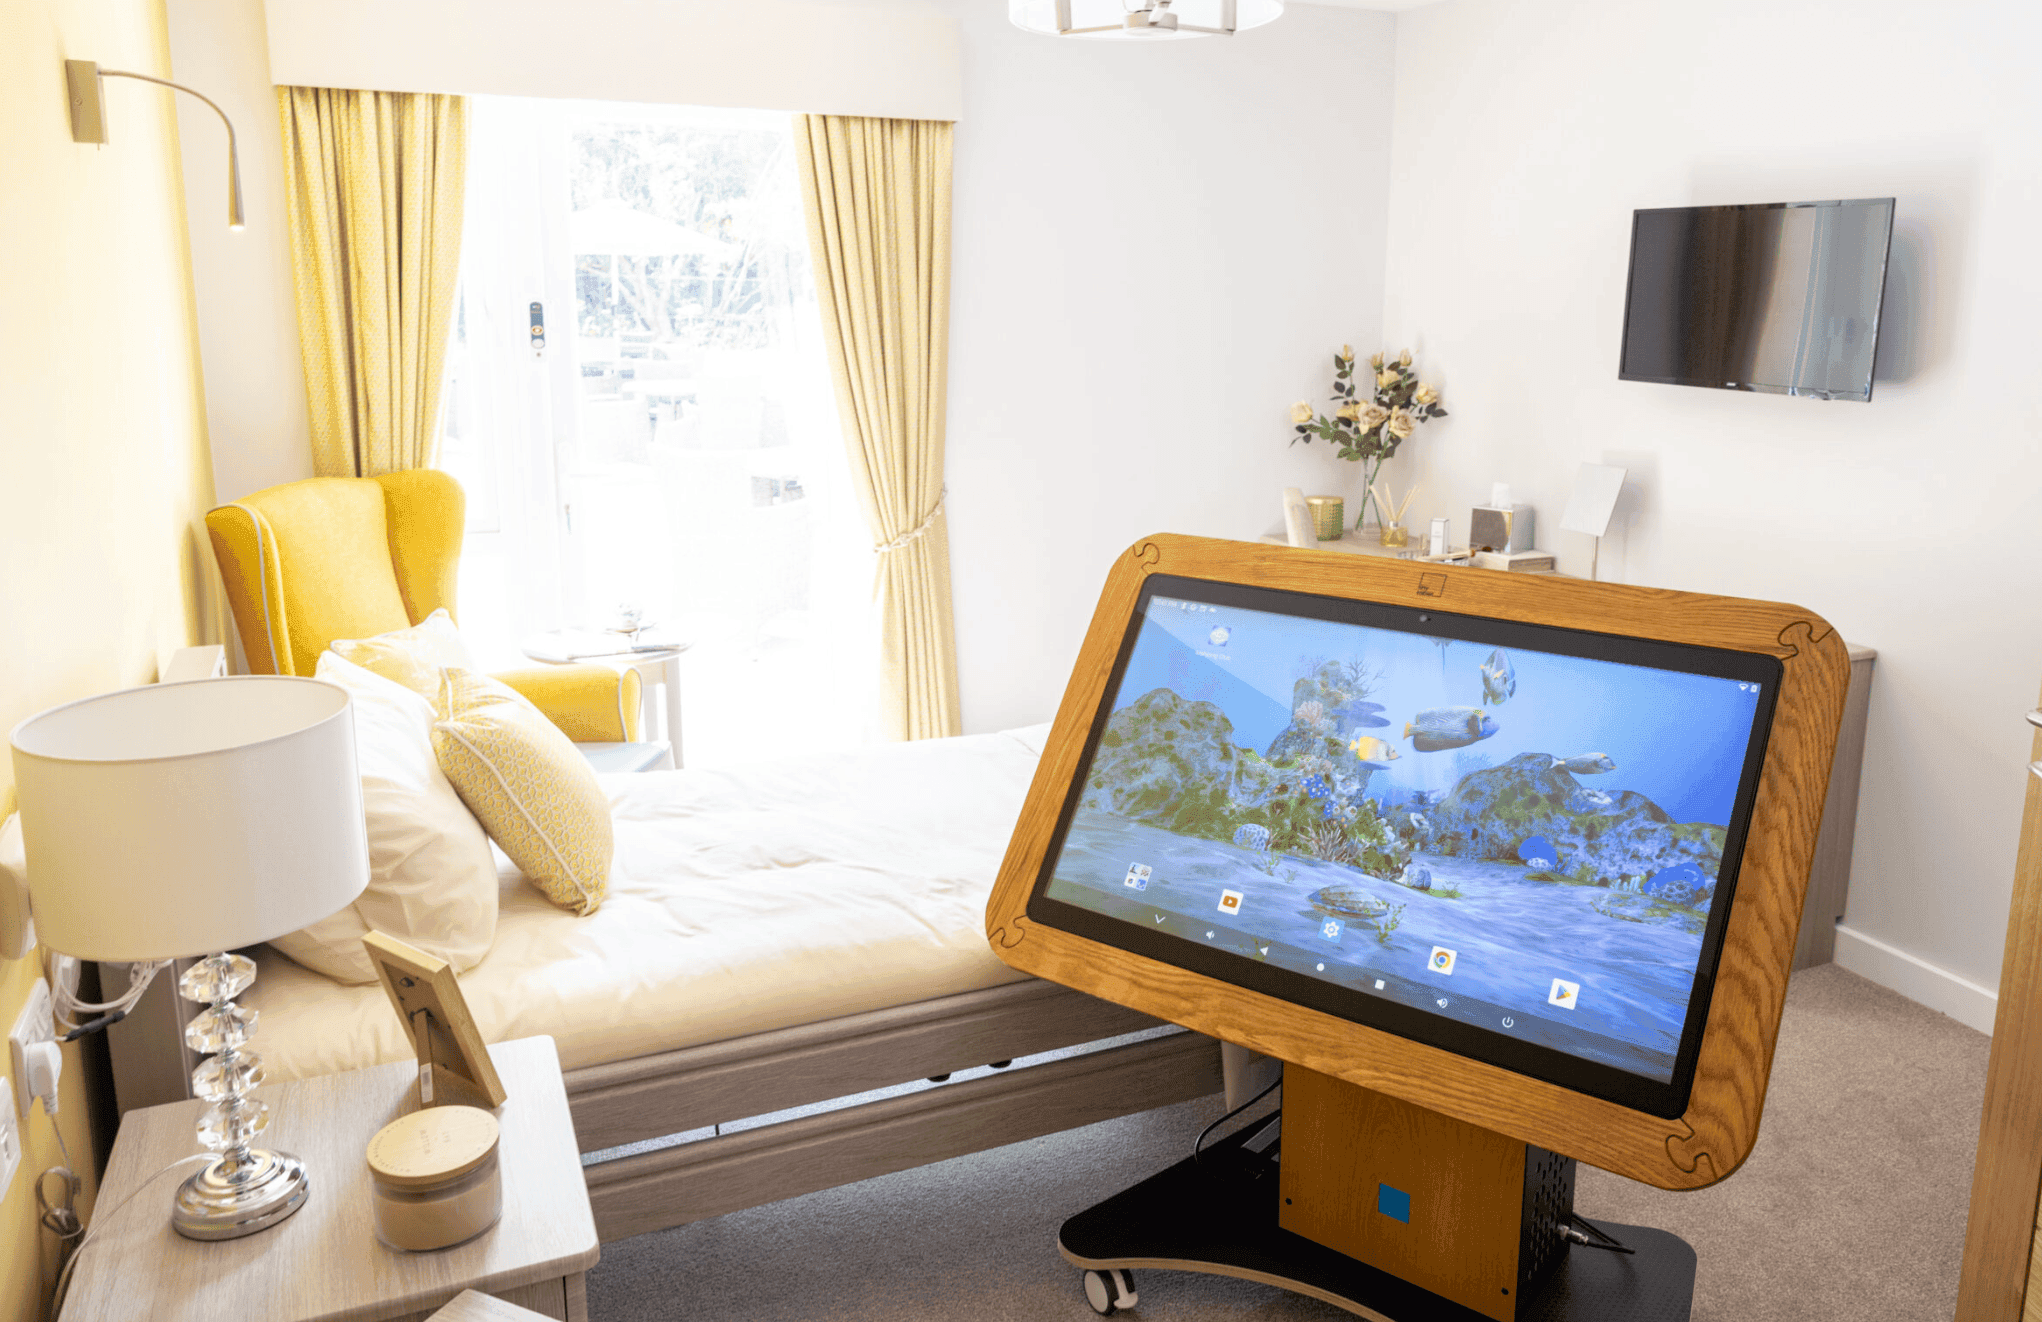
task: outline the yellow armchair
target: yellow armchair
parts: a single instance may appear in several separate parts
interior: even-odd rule
[[[251,672],[309,676],[333,639],[365,638],[416,624],[440,607],[458,620],[455,600],[466,500],[458,481],[438,470],[413,470],[368,478],[318,478],[272,487],[210,511],[205,518]],[[577,743],[639,740],[640,676],[595,664],[512,670],[495,677],[522,693]]]

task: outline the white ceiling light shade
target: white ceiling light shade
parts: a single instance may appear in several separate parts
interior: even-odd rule
[[[1010,19],[1016,26],[1035,33],[1104,39],[1152,41],[1227,34],[1273,22],[1284,13],[1284,0],[1009,0]]]

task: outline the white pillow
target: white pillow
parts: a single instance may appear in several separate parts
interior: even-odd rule
[[[367,889],[345,910],[270,943],[295,961],[345,983],[368,983],[376,976],[360,941],[367,930],[378,930],[446,960],[459,972],[474,966],[489,951],[496,929],[499,887],[496,864],[484,832],[441,770],[431,744],[432,705],[401,685],[327,652],[319,660],[315,677],[345,687],[351,696],[372,874]]]
[[[479,670],[446,608],[437,608],[417,625],[358,640],[337,639],[329,643],[329,652],[407,688],[430,701],[437,701],[442,667]]]

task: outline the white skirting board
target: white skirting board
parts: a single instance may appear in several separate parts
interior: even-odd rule
[[[1838,922],[1835,928],[1834,962],[1847,969],[1988,1035],[1992,1034],[1997,1006],[1997,992]]]

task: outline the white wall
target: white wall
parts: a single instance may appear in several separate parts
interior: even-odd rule
[[[208,418],[218,499],[227,502],[268,486],[309,477],[313,473],[291,269],[278,112],[268,69],[263,0],[171,0],[167,5],[173,76],[218,101],[237,129],[247,228],[237,233],[226,229],[227,169],[223,130],[215,113],[188,97],[176,97]]]
[[[1552,531],[1576,463],[1589,459],[1630,465],[1635,481],[1603,557],[1604,574],[1633,583],[1797,601],[1878,653],[1847,925],[1876,942],[1989,988],[1997,983],[2030,732],[2024,723],[2042,665],[2042,558],[2035,554],[2042,482],[2042,408],[2036,390],[2042,99],[2031,58],[2042,38],[2042,6],[1995,0],[1713,0],[1712,4],[1450,0],[1401,16],[1385,324],[1437,366],[1453,416],[1414,443],[1430,509],[1456,519],[1498,479],[1534,503],[1565,568],[1586,571],[1588,540]],[[1637,207],[1891,195],[1899,199],[1880,370],[1870,405],[1619,382],[1616,375],[1631,210]]]
[[[1277,24],[1233,37],[1141,47],[1035,36],[1012,27],[992,0],[959,0],[966,108],[956,138],[948,477],[961,693],[968,731],[1046,720],[1054,711],[1110,561],[1137,537],[1162,530],[1251,538],[1276,527],[1282,486],[1360,497],[1354,470],[1315,445],[1287,449],[1291,403],[1326,398],[1333,354],[1344,341],[1365,352],[1375,342],[1381,306],[1394,18],[1297,4]]]

